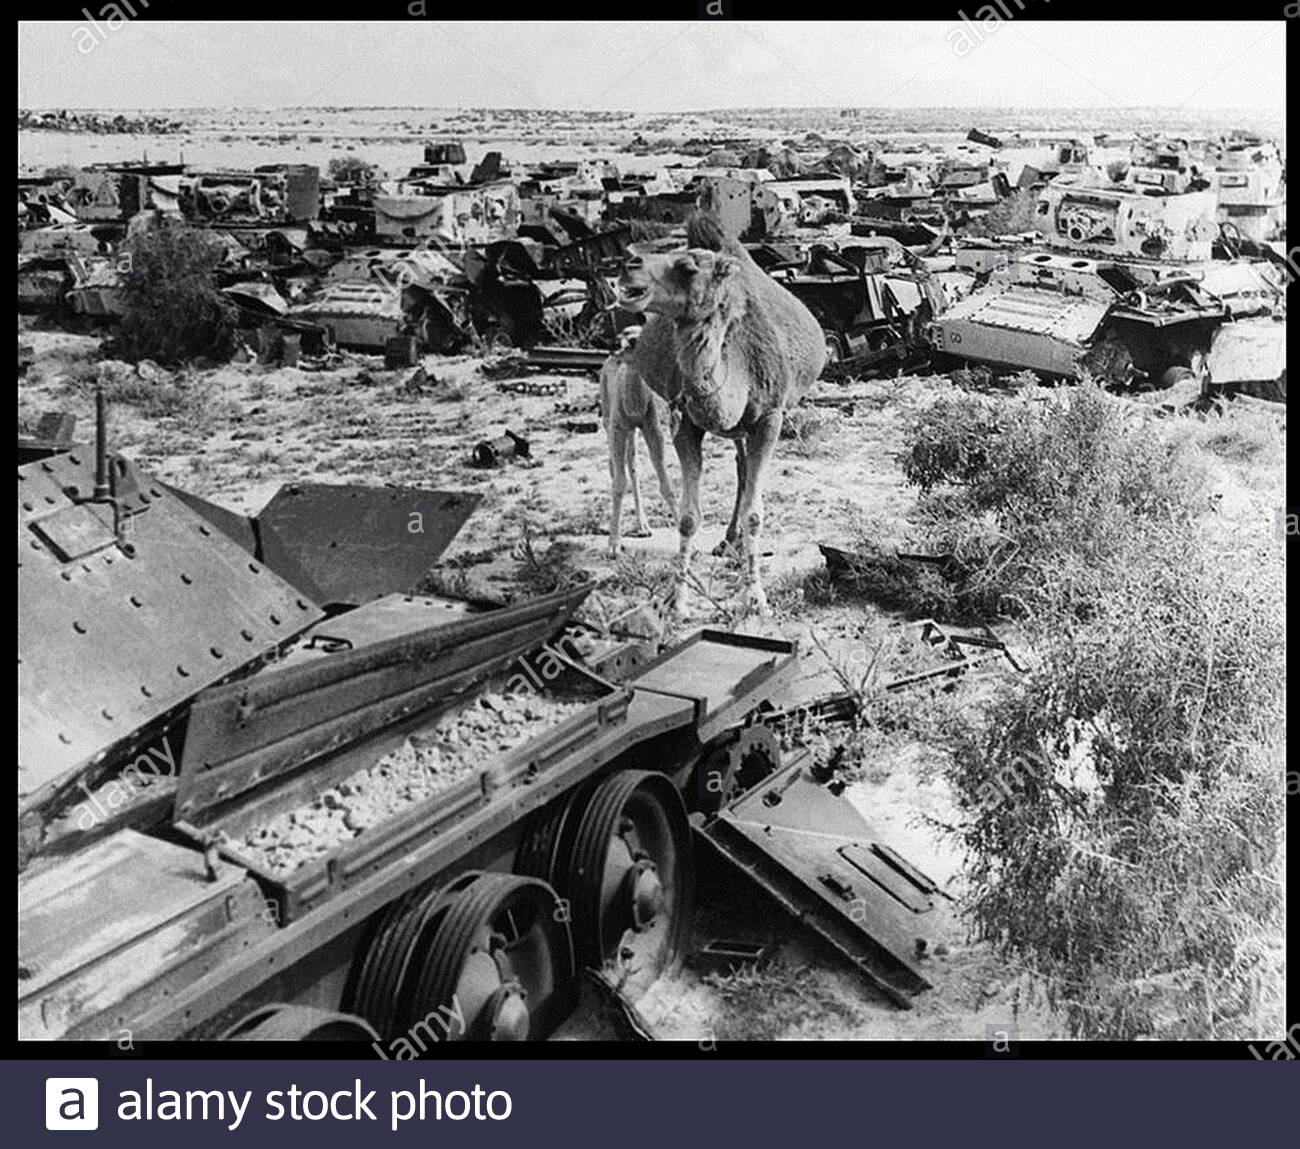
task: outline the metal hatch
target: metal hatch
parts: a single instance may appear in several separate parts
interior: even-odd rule
[[[636,688],[690,699],[695,703],[697,732],[701,742],[706,742],[737,721],[737,716],[782,693],[795,669],[797,646],[793,641],[738,634],[705,628],[647,664],[631,682]]]
[[[911,997],[932,985],[916,964],[919,942],[923,938],[939,887],[884,843],[854,807],[810,776],[811,756],[805,752],[698,828],[696,833],[741,871],[767,891],[781,907],[836,948],[897,1006],[911,1008]]]
[[[272,570],[305,571],[322,605],[357,605],[388,594],[411,591],[455,537],[482,499],[478,493],[395,486],[377,487],[299,483],[282,486],[255,518],[261,554]]]
[[[386,595],[410,592],[452,541],[482,499],[478,493],[432,490],[408,487],[295,483],[283,485],[256,516],[243,515],[168,484],[159,484],[306,595],[323,604],[355,606]]]

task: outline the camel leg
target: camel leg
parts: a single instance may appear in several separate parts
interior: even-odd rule
[[[736,495],[731,519],[723,539],[713,549],[712,553],[716,556],[724,556],[735,548],[741,529],[741,510],[747,479],[745,440],[741,438],[735,440],[736,469],[737,475]]]
[[[611,513],[608,550],[611,557],[616,557],[621,549],[621,517],[623,501],[627,486],[626,466],[630,436],[628,428],[620,425],[616,419],[612,419],[607,429],[609,448],[609,462],[611,477]]]
[[[765,616],[771,613],[761,581],[760,566],[760,540],[763,517],[763,485],[768,465],[775,452],[783,419],[783,411],[778,409],[765,415],[749,434],[746,453],[747,476],[744,494],[744,504],[740,509],[743,528],[743,543],[747,609]]]
[[[626,462],[630,486],[633,495],[637,526],[636,533],[638,537],[647,537],[651,532],[645,516],[637,468],[636,435],[635,429],[630,429],[627,436],[626,453]]]
[[[682,495],[679,520],[680,545],[678,579],[673,593],[671,605],[675,608],[680,606],[682,589],[688,576],[694,537],[700,526],[701,516],[700,490],[703,464],[703,442],[704,432],[684,417],[673,440],[682,471]]]
[[[660,493],[675,518],[678,513],[677,498],[673,489],[666,462],[665,442],[662,429],[655,419],[651,418],[645,422],[642,431],[658,481]]]

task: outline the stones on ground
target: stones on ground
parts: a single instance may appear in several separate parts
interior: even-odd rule
[[[320,858],[416,804],[429,799],[499,763],[505,755],[574,714],[583,705],[541,696],[490,693],[405,739],[401,745],[371,765],[329,786],[311,801],[278,815],[245,833],[240,844],[242,851],[273,877],[285,878],[311,860]]]

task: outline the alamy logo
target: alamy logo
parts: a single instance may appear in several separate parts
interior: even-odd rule
[[[46,1129],[52,1131],[94,1131],[98,1129],[98,1080],[94,1078],[68,1078],[46,1078]]]

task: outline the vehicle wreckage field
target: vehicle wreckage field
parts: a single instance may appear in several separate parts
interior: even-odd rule
[[[1285,282],[1285,155],[1253,126],[1058,119],[958,132],[945,112],[878,118],[808,111],[653,117],[457,113],[428,133],[410,110],[380,132],[373,109],[234,126],[209,112],[113,121],[85,113],[20,113],[19,441],[21,1036],[364,1040],[399,1057],[412,1038],[959,1039],[1257,1036],[1278,1016],[1284,835],[1270,779],[1284,751]],[[125,163],[145,136],[154,157],[184,141],[190,164]],[[160,744],[171,770],[130,769]]]
[[[248,365],[153,375],[118,364],[95,364],[96,338],[28,331],[35,356],[19,391],[20,421],[57,406],[91,422],[90,382],[102,373],[120,394],[142,396],[113,405],[113,445],[160,477],[237,510],[254,511],[282,483],[375,481],[478,491],[484,501],[438,564],[436,584],[492,594],[516,592],[578,567],[615,580],[589,599],[587,617],[611,619],[646,603],[647,589],[670,567],[678,532],[665,511],[647,499],[653,537],[629,539],[621,568],[605,555],[609,471],[603,436],[566,432],[560,403],[586,403],[596,395],[594,381],[577,376],[529,376],[561,385],[561,397],[502,391],[474,357],[428,361],[436,380],[414,395],[403,387],[406,371],[385,371],[376,357],[355,357],[331,372]],[[767,554],[775,619],[742,623],[742,629],[799,638],[808,652],[788,704],[843,688],[830,662],[859,677],[885,643],[884,677],[912,672],[920,665],[914,623],[855,598],[825,601],[819,542],[843,540],[859,513],[875,518],[882,542],[907,546],[916,493],[904,480],[896,459],[906,422],[954,390],[948,377],[929,376],[820,387],[818,395],[846,402],[851,410],[809,406],[800,436],[783,442],[768,498],[771,527]],[[1060,1021],[1027,997],[1027,985],[969,931],[947,900],[927,927],[926,975],[936,987],[900,1013],[839,961],[786,927],[757,894],[728,883],[726,898],[700,907],[692,936],[694,946],[738,933],[786,943],[774,972],[722,976],[690,968],[654,987],[638,1006],[658,1036],[704,1040],[744,1037],[892,1037],[975,1038],[1012,1026],[1020,1039],[1061,1035]],[[953,798],[938,767],[941,752],[903,727],[892,733],[874,732],[860,749],[847,795],[897,849],[955,897],[964,891],[963,866],[958,848],[934,826],[954,820]],[[1252,408],[1206,422],[1160,419],[1158,407],[1117,399],[1152,434],[1185,438],[1213,471],[1205,528],[1256,543],[1283,498],[1282,419]],[[676,633],[732,622],[737,574],[732,560],[707,556]],[[719,536],[729,510],[731,464],[724,443],[713,441],[707,462],[705,546]],[[532,457],[486,471],[469,466],[469,448],[508,425],[528,436]],[[996,397],[1006,405],[1043,402],[1032,389]],[[604,1024],[592,1018],[570,1027],[575,1036],[603,1035]],[[925,697],[911,696],[905,705],[926,709]],[[143,373],[156,392],[135,388]],[[984,687],[963,687],[976,700]]]

